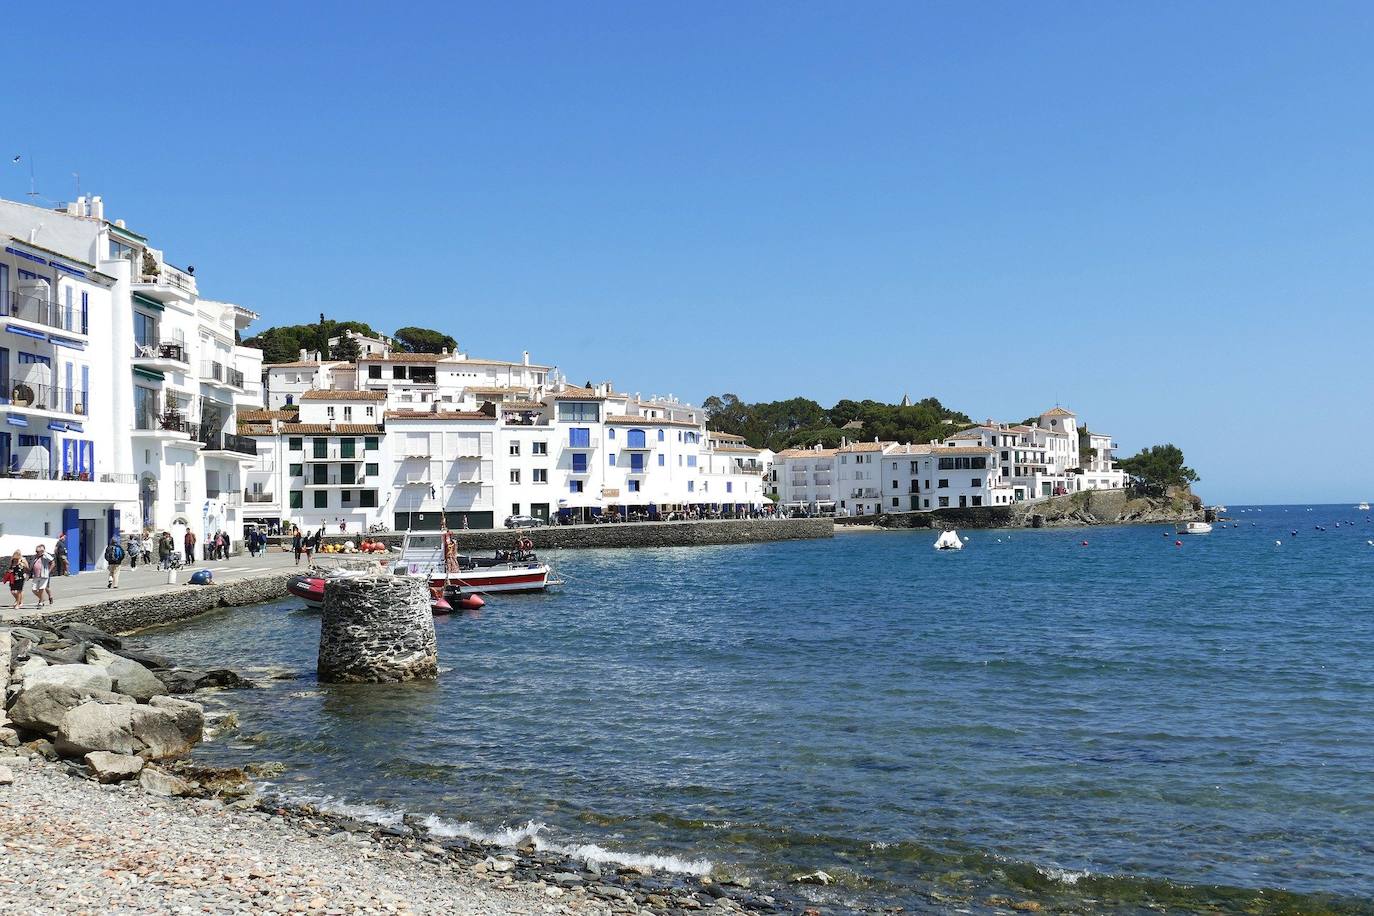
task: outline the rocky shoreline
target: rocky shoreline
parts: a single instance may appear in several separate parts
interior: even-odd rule
[[[596,914],[660,914],[680,916],[700,911],[818,916],[807,900],[754,887],[750,879],[688,875],[635,865],[607,866],[541,847],[527,839],[513,847],[448,836],[414,815],[379,824],[273,798],[263,786],[280,768],[268,763],[240,768],[206,767],[189,758],[193,745],[236,727],[232,712],[205,710],[217,691],[254,688],[253,682],[229,670],[190,670],[84,623],[52,627],[0,627],[0,689],[6,701],[0,716],[0,836],[0,892],[21,912],[185,911],[306,913],[405,912]],[[820,874],[797,878],[823,884]]]

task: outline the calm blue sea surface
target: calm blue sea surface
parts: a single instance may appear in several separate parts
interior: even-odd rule
[[[225,613],[147,635],[149,644],[187,663],[280,667],[299,675],[259,690],[220,694],[240,717],[241,730],[199,752],[210,761],[281,760],[280,792],[372,807],[380,818],[404,812],[433,814],[441,831],[482,834],[540,824],[543,843],[668,858],[659,863],[778,879],[822,868],[838,883],[809,893],[831,906],[984,907],[994,894],[1080,911],[1220,910],[1368,912],[1374,882],[1374,524],[1352,507],[1232,507],[1237,526],[1189,538],[1162,526],[970,533],[962,553],[936,553],[933,532],[845,533],[833,540],[722,548],[566,552],[553,558],[569,584],[549,596],[495,596],[482,614],[437,621],[443,673],[437,685],[325,687],[313,680],[319,620],[289,600]]]

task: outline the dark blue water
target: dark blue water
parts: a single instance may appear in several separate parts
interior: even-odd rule
[[[1072,910],[1364,911],[1374,890],[1374,522],[1350,507],[1232,509],[1239,526],[1179,540],[1162,526],[972,533],[962,553],[936,553],[933,532],[845,533],[834,540],[725,548],[566,552],[556,559],[568,586],[555,595],[495,597],[481,615],[437,622],[444,674],[437,685],[334,687],[313,682],[318,620],[289,601],[233,611],[149,635],[153,646],[182,659],[234,666],[284,666],[300,678],[225,696],[238,710],[241,732],[201,752],[223,763],[268,759],[285,762],[281,791],[435,815],[441,830],[476,833],[543,823],[542,842],[672,858],[668,863],[784,880],[793,872],[823,869],[838,880],[818,898],[835,905],[982,906],[990,895],[1027,897]]]

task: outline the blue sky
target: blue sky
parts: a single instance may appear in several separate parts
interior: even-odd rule
[[[267,324],[312,320],[320,311],[390,330],[407,323],[444,328],[473,354],[556,362],[575,381],[612,379],[620,389],[700,398],[729,390],[748,400],[935,397],[970,414],[1017,420],[1060,401],[1129,450],[1166,440],[1182,446],[1213,501],[1351,501],[1370,496],[1374,168],[1374,8],[1367,4],[870,3],[858,4],[308,4],[143,5],[119,18],[105,6],[30,9],[29,40],[6,44],[11,106],[0,195],[23,200],[29,173],[8,156],[32,156],[45,199],[74,197],[74,180],[200,277],[203,292],[257,309]],[[1289,451],[1298,430],[1336,433],[1320,467]]]

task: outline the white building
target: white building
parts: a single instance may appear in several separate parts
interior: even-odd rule
[[[775,454],[768,478],[771,486],[775,488],[778,505],[789,514],[831,515],[837,510],[835,478],[836,449],[823,448],[818,445],[812,448],[784,450]]]
[[[143,236],[104,218],[101,199],[83,198],[56,211],[0,200],[0,233],[8,238],[0,287],[7,311],[0,363],[7,400],[6,428],[12,431],[5,465],[26,480],[47,477],[42,489],[19,483],[0,505],[0,523],[7,533],[54,536],[65,532],[74,567],[93,568],[110,536],[138,529],[171,531],[178,541],[188,528],[201,538],[222,529],[237,541],[241,537],[240,474],[254,443],[236,436],[235,411],[260,395],[257,352],[235,346],[235,335],[257,316],[244,308],[200,298],[193,269],[177,269]],[[30,420],[41,408],[48,421],[38,430]],[[16,392],[16,380],[32,393]]]

